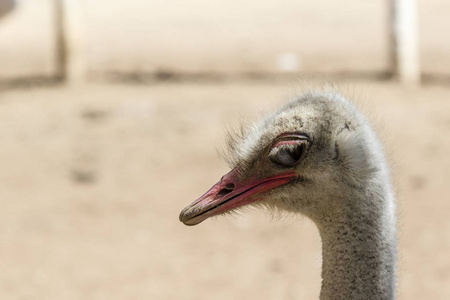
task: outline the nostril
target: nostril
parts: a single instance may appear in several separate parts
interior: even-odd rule
[[[227,184],[221,191],[217,194],[217,197],[221,197],[224,196],[229,193],[233,191],[235,187],[236,186],[232,183]]]
[[[225,188],[225,189],[229,190],[233,190],[235,187],[236,186],[232,183],[228,183]]]

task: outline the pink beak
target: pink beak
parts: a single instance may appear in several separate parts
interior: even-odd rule
[[[296,179],[299,176],[293,171],[286,172],[270,177],[262,179],[258,179],[254,177],[247,179],[243,182],[239,181],[237,168],[235,168],[228,173],[208,191],[202,196],[191,204],[184,208],[179,217],[180,221],[189,226],[198,224],[210,217],[256,201],[260,199],[257,195],[274,188],[288,183]]]

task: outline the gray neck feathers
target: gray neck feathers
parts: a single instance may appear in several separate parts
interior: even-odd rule
[[[393,198],[388,194],[388,199],[378,195],[370,194],[376,199],[371,199],[371,203],[376,203],[371,207],[366,205],[359,209],[357,205],[340,212],[339,217],[334,216],[323,219],[318,225],[322,240],[323,255],[321,300],[334,299],[395,299],[395,277],[396,247],[395,218],[393,209],[387,207]],[[346,199],[351,203],[366,203],[367,199]]]
[[[321,300],[344,299],[387,300],[395,298],[396,237],[395,214],[395,200],[389,178],[389,174],[383,154],[382,149],[369,125],[359,113],[354,112],[358,119],[359,128],[355,129],[350,126],[346,127],[338,133],[336,142],[339,147],[337,155],[338,163],[342,170],[342,181],[336,186],[332,187],[334,192],[328,201],[323,201],[329,205],[316,216],[315,220],[322,238],[323,255]]]

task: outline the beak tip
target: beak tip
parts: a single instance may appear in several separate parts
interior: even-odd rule
[[[179,217],[179,221],[183,223],[184,225],[191,226],[196,224],[190,224],[189,222],[190,218],[188,212],[188,207],[184,209],[183,209],[180,214]]]
[[[182,211],[181,212],[179,216],[179,221],[184,223],[186,220],[185,209]]]
[[[186,213],[188,211],[185,209],[180,213],[179,217],[179,221],[183,223],[184,225],[189,226],[193,226],[198,224],[202,222],[204,220],[193,217],[190,217],[190,214]]]

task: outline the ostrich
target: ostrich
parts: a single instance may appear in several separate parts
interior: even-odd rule
[[[232,138],[229,144],[232,170],[200,198],[185,208],[180,215],[180,221],[187,225],[195,225],[210,217],[227,212],[248,204],[259,204],[272,209],[302,214],[311,219],[317,225],[322,241],[322,276],[321,299],[395,299],[396,238],[395,219],[395,199],[386,162],[380,145],[375,134],[364,117],[350,101],[333,89],[308,92],[289,103],[238,138]]]

